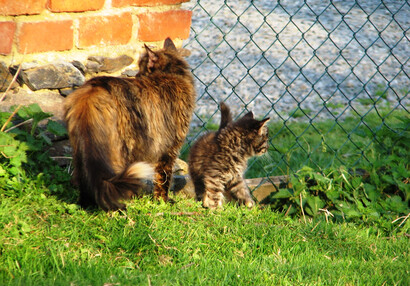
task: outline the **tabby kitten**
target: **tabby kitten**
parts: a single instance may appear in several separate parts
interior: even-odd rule
[[[266,126],[269,118],[264,119],[260,121],[254,119],[251,111],[233,123],[229,108],[222,102],[220,105],[221,113],[221,123],[218,131],[206,134],[199,138],[192,147],[189,156],[188,162],[190,175],[194,183],[196,195],[198,200],[202,200],[203,206],[207,208],[213,208],[222,207],[224,200],[229,200],[234,199],[250,208],[255,204],[247,187],[244,182],[243,175],[247,165],[247,160],[253,156],[261,155],[267,151],[268,147],[268,130]]]
[[[99,77],[93,78],[66,98],[65,105],[65,116],[71,145],[73,149],[74,171],[73,179],[80,189],[80,204],[84,207],[96,205],[107,211],[126,208],[121,201],[138,194],[143,179],[152,175],[152,165],[155,169],[154,184],[154,197],[167,201],[173,166],[187,133],[195,102],[195,93],[193,79],[189,66],[170,38],[165,40],[163,49],[154,52],[145,45],[146,51],[139,61],[139,72],[135,78]]]

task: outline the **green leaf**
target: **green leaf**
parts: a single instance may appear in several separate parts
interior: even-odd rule
[[[351,219],[352,218],[356,218],[361,216],[362,214],[358,211],[355,206],[346,202],[340,203],[342,204],[337,205],[337,208],[342,211],[345,215],[347,217]]]
[[[31,131],[32,136],[33,135],[40,121],[48,118],[52,116],[52,114],[43,112],[39,105],[35,103],[30,105],[21,107],[17,112],[17,115],[23,119],[24,120],[33,119]]]
[[[50,115],[52,114],[43,112],[41,108],[37,103],[34,103],[27,106],[24,106],[17,111],[19,112],[17,112],[19,116],[25,119],[29,119],[27,117],[31,118],[35,117],[44,119],[52,116]]]
[[[365,192],[367,196],[372,202],[376,202],[380,197],[381,195],[380,191],[378,191],[374,185],[365,183],[364,186]]]
[[[305,198],[308,205],[312,210],[312,211],[315,215],[319,210],[320,209],[324,207],[326,203],[319,197],[317,196],[309,196]]]
[[[39,135],[39,137],[43,139],[48,145],[52,145],[52,141],[51,140],[45,133],[46,132],[41,132]]]
[[[293,196],[293,192],[292,194],[291,189],[281,189],[273,195],[272,198],[277,199],[285,198],[289,198]]]
[[[65,127],[61,124],[55,121],[51,120],[49,120],[47,124],[47,130],[53,134],[57,135],[58,136],[62,136],[67,135],[67,131]]]
[[[407,203],[404,202],[400,196],[399,196],[396,195],[391,197],[386,200],[387,206],[388,209],[397,213],[404,213],[402,214],[408,213],[409,209]]]
[[[5,176],[7,173],[5,169],[0,165],[0,176]]]

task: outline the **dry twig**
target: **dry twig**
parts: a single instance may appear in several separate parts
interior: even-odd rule
[[[305,224],[307,223],[303,207],[302,202],[302,194],[300,194],[300,205],[304,220]]]
[[[394,223],[399,220],[402,219],[403,219],[401,223],[400,223],[398,227],[399,227],[409,218],[410,214],[410,212],[407,216],[403,216],[398,218],[391,222]]]
[[[7,120],[2,127],[0,131],[1,132],[3,132],[6,127],[11,120],[20,108],[21,108],[22,104],[20,104],[14,111]]]
[[[170,214],[168,215],[183,216],[189,216],[202,215],[198,212],[172,212],[167,214]],[[152,215],[155,216],[164,216],[165,214],[164,212],[160,212],[160,213],[153,214],[149,213],[146,215],[150,216]]]
[[[324,212],[327,223],[328,223],[328,217],[329,215],[333,217],[335,216],[328,210],[326,209],[320,209],[318,210]]]

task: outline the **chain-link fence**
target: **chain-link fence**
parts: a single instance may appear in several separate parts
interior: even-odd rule
[[[261,164],[262,176],[280,175],[295,172],[301,165],[312,165],[323,169],[335,163],[353,167],[367,160],[366,153],[378,139],[377,132],[387,124],[387,119],[400,111],[400,116],[409,116],[409,43],[408,32],[410,20],[409,1],[378,1],[374,0],[354,1],[339,1],[303,0],[275,1],[270,0],[250,1],[192,0],[184,7],[193,10],[191,34],[186,46],[192,53],[189,59],[195,77],[198,95],[197,106],[193,121],[193,129],[189,143],[195,140],[212,123],[218,124],[220,116],[217,103],[222,100],[228,102],[237,117],[251,109],[258,118],[269,116],[276,127],[271,130],[270,139],[272,151],[261,160],[252,160],[249,165]],[[331,160],[325,162],[316,159],[315,153],[331,152]],[[285,133],[293,141],[277,149],[278,144]],[[306,140],[311,135],[321,138],[314,143]],[[339,132],[338,138],[328,138],[336,128]],[[370,117],[376,117],[378,124],[367,123]],[[395,132],[407,132],[408,124],[404,131],[387,126]],[[293,128],[293,122],[300,122],[298,129]],[[292,160],[299,161],[299,165],[292,164]]]

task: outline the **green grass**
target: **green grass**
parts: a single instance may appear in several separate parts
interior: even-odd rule
[[[408,264],[408,238],[401,235],[387,236],[371,226],[356,224],[326,222],[323,217],[304,222],[276,213],[268,208],[251,210],[229,205],[222,211],[206,211],[196,201],[176,198],[176,205],[153,202],[148,196],[130,203],[127,212],[105,213],[101,211],[83,211],[71,202],[62,202],[59,196],[42,187],[13,198],[2,196],[0,208],[0,285],[257,285],[409,285]]]
[[[378,114],[369,113],[358,118],[348,118],[338,124],[332,122],[314,123],[314,128],[302,123],[273,124],[271,128],[272,144],[269,155],[256,160],[263,165],[251,164],[250,172],[265,174],[285,174],[296,168],[292,179],[293,189],[282,189],[273,196],[271,204],[262,208],[248,209],[228,204],[224,210],[213,211],[205,210],[194,200],[174,197],[176,204],[155,202],[148,196],[129,202],[127,211],[106,213],[100,210],[83,210],[76,205],[78,194],[70,182],[69,170],[56,165],[44,151],[50,143],[50,133],[60,136],[66,134],[63,127],[50,120],[44,129],[35,127],[40,120],[49,116],[34,106],[19,109],[16,123],[33,118],[33,128],[23,127],[0,133],[0,285],[258,285],[409,285],[409,204],[408,115],[395,110],[394,116],[386,113],[381,120]],[[364,165],[369,173],[368,179],[348,174],[343,164],[356,162],[360,158],[371,162]],[[0,113],[0,126],[13,127],[14,122],[6,123],[11,114]],[[342,142],[346,133],[357,145]],[[328,217],[318,208],[326,208],[334,217]],[[356,145],[360,146],[359,157]]]

